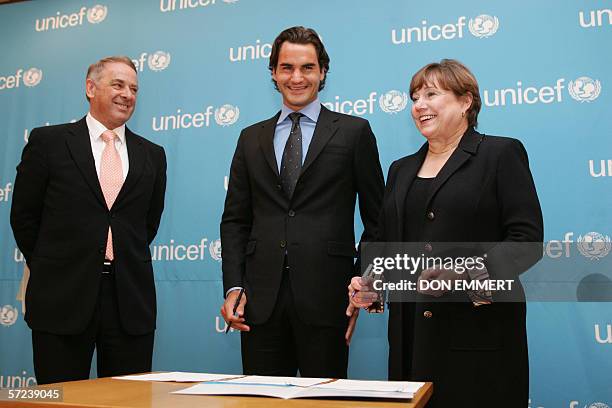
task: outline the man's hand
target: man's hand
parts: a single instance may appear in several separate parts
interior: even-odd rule
[[[422,294],[439,297],[448,291],[442,288],[438,289],[430,289],[432,288],[421,289],[422,281],[442,281],[451,282],[451,286],[453,281],[467,279],[467,273],[458,273],[451,269],[438,269],[430,268],[422,271],[419,277],[417,284],[418,292]]]
[[[223,318],[230,327],[242,331],[250,331],[250,327],[244,323],[245,321],[244,314],[244,310],[247,300],[246,293],[244,293],[236,310],[236,315],[234,315],[233,310],[236,301],[241,290],[232,290],[227,296],[224,303],[221,307],[220,311]]]

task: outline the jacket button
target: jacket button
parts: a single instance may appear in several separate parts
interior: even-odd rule
[[[290,218],[291,217],[294,217],[295,215],[295,211],[293,210],[289,210],[288,214]]]
[[[427,312],[426,310],[423,314],[423,316],[426,318],[430,318],[434,315],[433,314],[432,312],[427,310]]]
[[[282,189],[282,185],[281,184],[277,184],[276,187],[277,190],[281,190]]]
[[[433,248],[431,244],[430,243],[426,243],[424,246],[425,251],[430,252],[434,249]]]
[[[286,242],[283,240],[280,241],[280,246],[281,248],[285,248],[286,246]]]
[[[110,214],[111,219],[112,218],[115,218],[116,216],[116,215],[114,212]]]
[[[429,220],[433,220],[435,217],[435,215],[433,211],[428,211],[430,212],[427,212],[426,216]]]
[[[101,254],[104,254],[105,252],[105,247],[99,247],[99,251],[97,251]]]

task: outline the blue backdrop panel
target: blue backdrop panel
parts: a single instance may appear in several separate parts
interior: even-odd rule
[[[138,107],[128,125],[134,131],[165,147],[168,159],[167,206],[153,250],[159,310],[153,369],[240,373],[239,334],[226,334],[218,312],[221,300],[219,224],[231,158],[241,128],[275,114],[281,98],[273,88],[267,66],[271,42],[282,29],[294,25],[312,26],[321,34],[331,57],[331,67],[321,101],[332,109],[368,118],[375,132],[385,172],[392,161],[416,150],[424,141],[411,122],[407,90],[411,75],[424,64],[444,58],[457,58],[470,67],[478,78],[483,102],[479,130],[519,138],[527,148],[544,213],[546,241],[576,241],[592,231],[611,236],[612,168],[612,52],[612,12],[609,0],[556,2],[552,0],[507,2],[477,0],[466,2],[349,1],[145,0],[60,0],[26,2],[0,7],[0,231],[0,388],[33,383],[30,332],[23,320],[22,303],[17,299],[24,263],[13,239],[8,220],[16,167],[31,128],[81,119],[88,109],[83,90],[86,67],[104,55],[126,54],[137,64],[140,86]],[[531,372],[530,407],[587,407],[597,402],[612,405],[612,314],[608,303],[529,303],[528,325]],[[386,378],[386,316],[361,315],[351,349],[350,376],[354,378]]]

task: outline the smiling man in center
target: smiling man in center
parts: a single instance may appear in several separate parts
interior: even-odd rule
[[[320,104],[317,93],[323,89],[329,68],[329,57],[317,33],[309,28],[293,27],[280,32],[272,47],[269,66],[275,88],[282,94],[282,108],[273,117],[248,127],[241,132],[231,166],[229,183],[221,225],[223,253],[222,263],[225,300],[220,312],[228,324],[241,331],[242,361],[244,374],[289,376],[318,377],[347,378],[348,347],[357,315],[348,318],[345,313],[347,307],[346,288],[352,276],[357,274],[354,225],[355,205],[358,196],[360,213],[364,228],[361,241],[373,240],[384,188],[383,179],[375,138],[367,120],[330,111]],[[234,307],[241,289],[245,291],[234,314]]]

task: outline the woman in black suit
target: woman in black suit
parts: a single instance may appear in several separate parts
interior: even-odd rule
[[[476,79],[464,65],[454,59],[426,65],[413,76],[410,86],[413,119],[417,128],[427,140],[418,152],[395,161],[390,167],[380,221],[380,242],[410,242],[423,249],[411,255],[435,256],[449,242],[473,243],[487,253],[484,269],[461,273],[451,269],[425,269],[418,280],[439,281],[503,279],[513,279],[513,290],[508,292],[473,291],[455,292],[423,290],[409,302],[391,302],[389,321],[389,380],[433,381],[434,392],[428,407],[523,407],[527,405],[529,385],[525,302],[518,276],[536,262],[542,256],[543,225],[541,209],[523,145],[516,139],[486,135],[475,131],[481,103]],[[368,307],[371,291],[361,278],[353,278],[349,287],[350,307]]]

